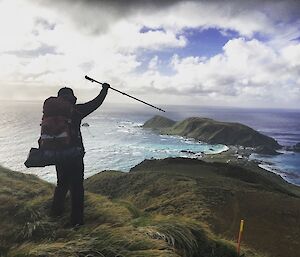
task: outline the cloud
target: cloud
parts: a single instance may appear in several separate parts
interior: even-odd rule
[[[34,49],[26,50],[20,50],[8,51],[4,52],[4,54],[8,54],[23,58],[30,58],[42,56],[49,54],[54,55],[59,55],[62,53],[57,52],[56,47],[54,46],[47,45],[43,43],[40,46]]]
[[[158,9],[167,7],[176,4],[180,0],[167,0],[161,1],[157,0],[145,1],[130,0],[126,1],[106,0],[73,0],[75,1],[69,0],[31,0],[31,2],[47,7],[53,8],[60,13],[70,17],[79,29],[88,34],[93,34],[98,35],[107,32],[113,24],[121,19],[125,19],[133,14],[141,12],[152,13]]]
[[[200,100],[206,103],[212,102],[215,104],[219,99],[224,104],[232,104],[249,105],[256,103],[263,106],[274,105],[280,106],[284,105],[292,107],[300,100],[300,95],[296,94],[300,88],[299,78],[300,70],[299,56],[300,52],[300,45],[290,45],[278,52],[262,42],[255,39],[249,40],[242,38],[238,38],[229,41],[223,48],[223,52],[210,58],[190,57],[181,58],[175,54],[170,63],[176,74],[172,76],[165,76],[156,71],[149,70],[140,76],[139,82],[146,92],[150,92],[160,94],[164,93],[167,95],[184,95],[189,97],[195,103]],[[150,64],[159,62],[158,58],[150,60]],[[150,83],[151,87],[147,87]]]
[[[5,0],[0,3],[0,28],[4,35],[0,42],[0,80],[1,94],[8,97],[8,92],[12,92],[14,87],[18,90],[18,98],[24,93],[28,98],[32,89],[40,88],[43,93],[60,85],[71,85],[77,88],[81,94],[88,90],[87,83],[83,78],[85,74],[110,83],[120,89],[163,103],[244,105],[283,106],[299,106],[299,75],[300,45],[297,40],[291,40],[299,37],[298,1],[139,1],[57,1],[34,1]],[[189,38],[184,32],[191,27],[199,31],[212,28],[226,34],[229,30],[237,32],[235,37],[226,43],[221,52],[210,58],[199,56],[188,56],[177,54],[177,49],[183,49],[190,46]],[[145,71],[138,70],[141,66],[145,67]],[[162,69],[167,69],[172,72],[166,73]],[[154,55],[144,56],[154,51]],[[17,20],[12,14],[18,15]]]
[[[54,30],[56,25],[55,23],[51,23],[47,20],[41,17],[37,17],[35,20],[35,25],[40,26],[44,29],[49,30]]]
[[[123,20],[128,19],[149,27],[157,28],[161,27],[178,31],[188,27],[198,28],[213,27],[234,30],[245,36],[251,36],[255,33],[272,34],[278,31],[288,33],[286,24],[290,24],[299,21],[299,16],[300,2],[296,0],[255,0],[249,1],[223,0],[189,1],[177,0],[173,1],[169,0],[162,1],[156,0],[141,1],[137,0],[121,1],[123,0],[90,0],[86,1],[82,0],[42,0],[44,1],[34,1],[45,6],[55,8],[57,11],[69,16],[78,27],[87,33],[96,34],[106,33],[113,24]]]

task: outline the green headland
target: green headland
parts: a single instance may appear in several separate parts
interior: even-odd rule
[[[257,131],[245,125],[238,123],[223,122],[214,120],[208,118],[192,117],[177,122],[162,116],[155,116],[146,122],[143,127],[155,130],[162,134],[175,135],[191,138],[204,142],[214,144],[220,144],[258,148],[261,150],[262,147],[267,150],[275,150],[281,148],[277,141],[270,137],[260,133]]]

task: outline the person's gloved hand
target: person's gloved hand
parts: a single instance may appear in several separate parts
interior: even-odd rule
[[[102,89],[107,91],[110,87],[111,86],[107,83],[103,83],[102,85]]]

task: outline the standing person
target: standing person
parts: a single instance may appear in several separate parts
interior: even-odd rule
[[[79,226],[84,224],[84,217],[83,213],[84,205],[84,190],[83,186],[84,174],[84,168],[83,155],[75,158],[71,160],[56,164],[57,180],[57,185],[55,189],[51,211],[53,216],[59,216],[63,213],[66,194],[70,189],[71,199],[71,226]],[[58,98],[59,96],[73,105],[73,110],[71,122],[71,131],[72,135],[71,140],[71,146],[80,147],[84,154],[84,148],[80,128],[82,119],[97,109],[103,102],[111,85],[104,83],[101,91],[97,97],[87,103],[81,104],[76,104],[77,98],[76,98],[72,89],[67,87],[61,88],[58,92]]]

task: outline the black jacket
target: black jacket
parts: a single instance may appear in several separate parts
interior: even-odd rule
[[[71,141],[72,146],[77,146],[82,147],[83,151],[84,149],[81,132],[80,127],[81,129],[81,122],[83,118],[84,118],[97,109],[103,102],[107,94],[107,90],[102,89],[98,96],[96,97],[92,100],[83,104],[76,104],[74,107],[74,111],[72,115],[71,132],[72,130],[72,143]]]

